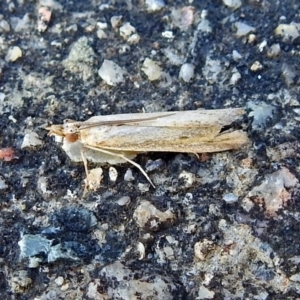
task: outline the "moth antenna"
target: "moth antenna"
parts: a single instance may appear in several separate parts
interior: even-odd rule
[[[123,155],[118,153],[111,152],[107,150],[104,150],[104,149],[86,145],[85,147],[93,150],[97,151],[114,156],[120,157],[121,158],[125,160],[133,165],[138,168],[152,186],[154,189],[155,187],[155,186],[147,174],[139,164],[135,162]]]

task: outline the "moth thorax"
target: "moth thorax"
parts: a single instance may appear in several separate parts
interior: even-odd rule
[[[65,138],[68,142],[72,143],[77,141],[78,139],[78,134],[76,133],[67,133],[69,134],[65,134]]]

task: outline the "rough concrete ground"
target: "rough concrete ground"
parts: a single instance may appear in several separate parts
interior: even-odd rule
[[[299,100],[300,22],[298,1],[249,0],[197,1],[128,0],[124,1],[36,1],[0,1],[0,299],[296,299],[300,297],[299,172],[299,137],[300,105]],[[206,155],[167,153],[142,153],[135,159],[147,172],[156,185],[154,190],[141,173],[129,164],[102,166],[103,176],[99,187],[83,196],[85,174],[83,165],[71,161],[55,140],[47,135],[46,127],[70,119],[83,121],[92,116],[125,113],[225,108],[244,107],[248,114],[234,125],[247,131],[251,144],[238,150]],[[90,169],[100,166],[89,163]]]

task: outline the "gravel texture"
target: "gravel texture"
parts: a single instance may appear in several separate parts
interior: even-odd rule
[[[0,299],[33,299],[37,300],[60,299],[261,299],[300,299],[300,237],[299,233],[300,211],[299,199],[300,151],[300,90],[300,32],[299,1],[245,0],[194,1],[144,0],[108,1],[25,0],[0,2]],[[84,191],[86,175],[82,163],[75,163],[67,157],[58,140],[48,136],[46,127],[69,119],[84,121],[92,116],[125,113],[227,108],[243,106],[247,113],[235,126],[248,132],[251,143],[239,150],[212,154],[142,153],[135,159],[145,170],[156,185],[155,190],[140,172],[130,164],[104,165],[90,164],[92,189]]]

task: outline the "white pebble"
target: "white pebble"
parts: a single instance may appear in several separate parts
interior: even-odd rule
[[[233,50],[232,54],[232,58],[236,61],[237,61],[242,59],[242,55],[238,52],[239,51]]]
[[[120,206],[124,206],[129,204],[131,200],[129,196],[125,196],[121,197],[121,198],[117,200],[117,204]]]
[[[118,174],[117,170],[113,167],[110,167],[109,170],[109,175],[110,181],[115,182],[117,180]]]
[[[122,20],[122,16],[120,15],[118,16],[112,16],[110,20],[112,28],[114,28],[114,29],[118,27],[119,26],[120,26]]]
[[[162,37],[170,39],[173,39],[174,37],[174,35],[172,31],[166,31],[162,32]]]
[[[161,76],[162,74],[162,70],[158,63],[148,58],[146,58],[144,62],[142,67],[142,71],[143,71],[150,81],[158,80]]]
[[[96,191],[101,185],[101,182],[103,178],[103,171],[101,167],[100,167],[89,170],[85,182],[87,185],[88,190]]]
[[[100,29],[107,29],[108,25],[106,22],[97,22],[97,27]]]
[[[140,36],[136,33],[132,35],[127,39],[127,42],[130,44],[135,44],[139,43],[140,39]]]
[[[55,282],[58,286],[62,286],[64,282],[64,278],[61,276],[59,276],[54,280]]]
[[[126,23],[122,26],[121,26],[119,30],[120,34],[124,39],[128,39],[129,37],[135,33],[136,33],[136,31],[135,27],[134,27],[128,22]]]
[[[37,133],[33,132],[28,132],[30,133],[26,133],[23,139],[21,146],[22,150],[24,148],[40,146],[44,143],[40,140],[40,139]]]
[[[299,37],[300,33],[300,23],[297,23],[293,22],[289,24],[280,24],[275,30],[275,35],[277,35],[281,36],[284,42],[286,42],[293,41]]]
[[[240,73],[237,71],[233,73],[230,79],[230,84],[232,85],[236,85],[241,78],[242,78]]]
[[[10,27],[9,23],[5,20],[1,20],[0,23],[0,32],[8,32],[10,31]]]
[[[255,61],[250,68],[251,71],[256,72],[262,70],[263,66],[262,65],[259,61]]]
[[[140,242],[138,242],[136,248],[137,246],[137,250],[139,254],[139,258],[137,259],[142,260],[145,256],[145,246]]]
[[[184,171],[180,173],[178,177],[180,178],[178,179],[183,179],[185,182],[185,187],[191,187],[195,181],[196,179],[196,178],[195,174],[194,174],[190,172]]]
[[[188,83],[194,76],[194,70],[195,66],[193,64],[189,63],[186,63],[182,65],[179,73],[179,78]]]
[[[267,45],[267,41],[265,40],[263,40],[258,46],[260,52],[263,52],[264,49]]]
[[[6,189],[8,186],[5,181],[3,177],[1,175],[0,178],[0,190]]]
[[[63,291],[67,291],[69,288],[69,284],[68,283],[64,284],[62,287],[61,285],[61,290]]]
[[[139,183],[138,186],[138,190],[139,188],[140,192],[145,193],[143,192],[148,192],[150,188],[149,185],[150,184]]]
[[[18,58],[22,57],[22,51],[19,47],[15,46],[11,47],[10,47],[7,54],[5,58],[6,61],[11,62],[15,62]]]
[[[146,0],[145,3],[147,7],[147,11],[149,12],[153,12],[161,10],[164,6],[165,8],[165,4],[163,0]]]
[[[223,0],[223,3],[228,7],[234,10],[235,10],[240,7],[242,3],[241,0]]]
[[[97,33],[97,37],[100,39],[106,39],[107,38],[107,34],[103,31],[105,30],[99,29],[98,28],[96,35]]]
[[[267,54],[267,56],[272,58],[276,57],[280,55],[281,49],[280,44],[274,44],[268,49]]]
[[[125,171],[124,180],[127,181],[133,181],[134,179],[133,174],[131,169],[127,169],[126,173]]]
[[[232,193],[228,193],[223,195],[223,200],[227,203],[232,203],[237,202],[238,198],[237,196]]]
[[[251,32],[255,31],[255,28],[246,24],[242,22],[235,22],[235,24],[234,24],[237,30],[236,35],[238,37],[240,37],[245,36]]]
[[[98,72],[99,76],[109,85],[114,86],[124,81],[124,76],[126,73],[126,71],[114,62],[110,60],[107,60],[105,59],[101,67]]]

